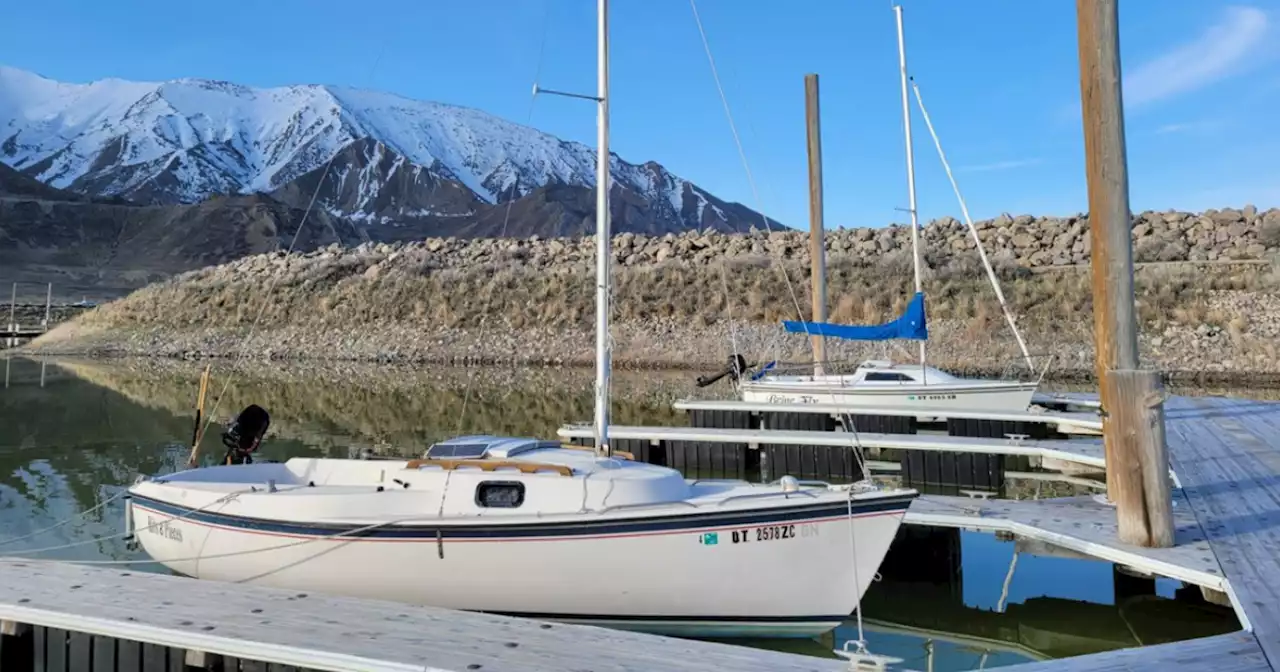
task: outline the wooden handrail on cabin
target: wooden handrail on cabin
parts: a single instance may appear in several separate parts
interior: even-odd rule
[[[415,469],[425,466],[439,466],[442,470],[449,471],[464,467],[473,467],[485,471],[491,472],[501,468],[516,468],[522,473],[536,473],[544,471],[552,471],[564,476],[573,476],[572,470],[569,466],[511,460],[438,459],[425,458],[411,460],[405,465],[405,469]]]

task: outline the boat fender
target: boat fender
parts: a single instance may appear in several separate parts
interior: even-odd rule
[[[437,527],[436,535],[438,552],[438,556],[440,559],[444,558],[443,546],[442,529]]]

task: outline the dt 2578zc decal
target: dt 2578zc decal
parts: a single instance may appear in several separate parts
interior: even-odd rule
[[[733,543],[743,543],[753,541],[767,541],[796,538],[796,525],[792,524],[785,525],[772,525],[731,531],[731,538]]]

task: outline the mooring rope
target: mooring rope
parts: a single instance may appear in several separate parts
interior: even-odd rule
[[[206,560],[247,555],[297,546],[308,543],[346,537],[389,525],[423,519],[421,515],[415,515],[373,523],[363,526],[327,535],[314,536],[282,544],[254,549],[213,554],[205,554],[185,557],[160,559],[148,558],[125,560],[66,560],[49,558],[21,559],[25,561],[58,562],[74,564],[97,565],[115,565],[160,564],[179,562],[201,562]]]
[[[68,517],[55,524],[42,528],[21,536],[3,539],[0,539],[0,546],[3,546],[25,540],[56,529],[84,517],[109,505],[110,503],[127,495],[129,491],[125,488],[95,506]]]
[[[848,509],[848,524],[855,584],[856,606],[855,612],[858,635],[857,648],[857,653],[864,655],[868,653],[866,645],[861,608],[861,587],[858,566],[855,526],[855,520],[853,512],[853,503],[854,493],[851,486],[848,491],[847,503]]]
[[[138,531],[151,529],[173,520],[181,520],[193,514],[201,512],[217,504],[226,502],[241,494],[255,491],[255,487],[231,492],[204,505],[180,515],[168,517],[160,521],[138,528],[114,534],[51,547],[22,550],[6,554],[0,557],[22,557],[89,545],[132,536]]]

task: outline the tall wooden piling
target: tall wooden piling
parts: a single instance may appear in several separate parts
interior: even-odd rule
[[[1117,508],[1120,540],[1148,547],[1168,547],[1173,545],[1173,529],[1163,426],[1163,389],[1157,373],[1139,370],[1126,152],[1119,49],[1117,0],[1077,0],[1078,43],[1091,239],[1091,261],[1097,373],[1100,384],[1107,469],[1107,493]]]
[[[8,323],[9,331],[16,333],[17,329],[16,316],[16,296],[17,282],[12,283],[11,298],[11,302],[10,317]]]
[[[49,327],[51,314],[52,284],[50,281],[47,286],[45,311],[43,320],[41,326],[43,331],[47,331]]]
[[[808,156],[810,228],[810,261],[811,267],[812,321],[826,322],[827,316],[824,239],[823,191],[818,74],[805,74],[806,125]],[[815,376],[823,373],[826,359],[824,338],[814,334],[811,338],[815,361]]]

